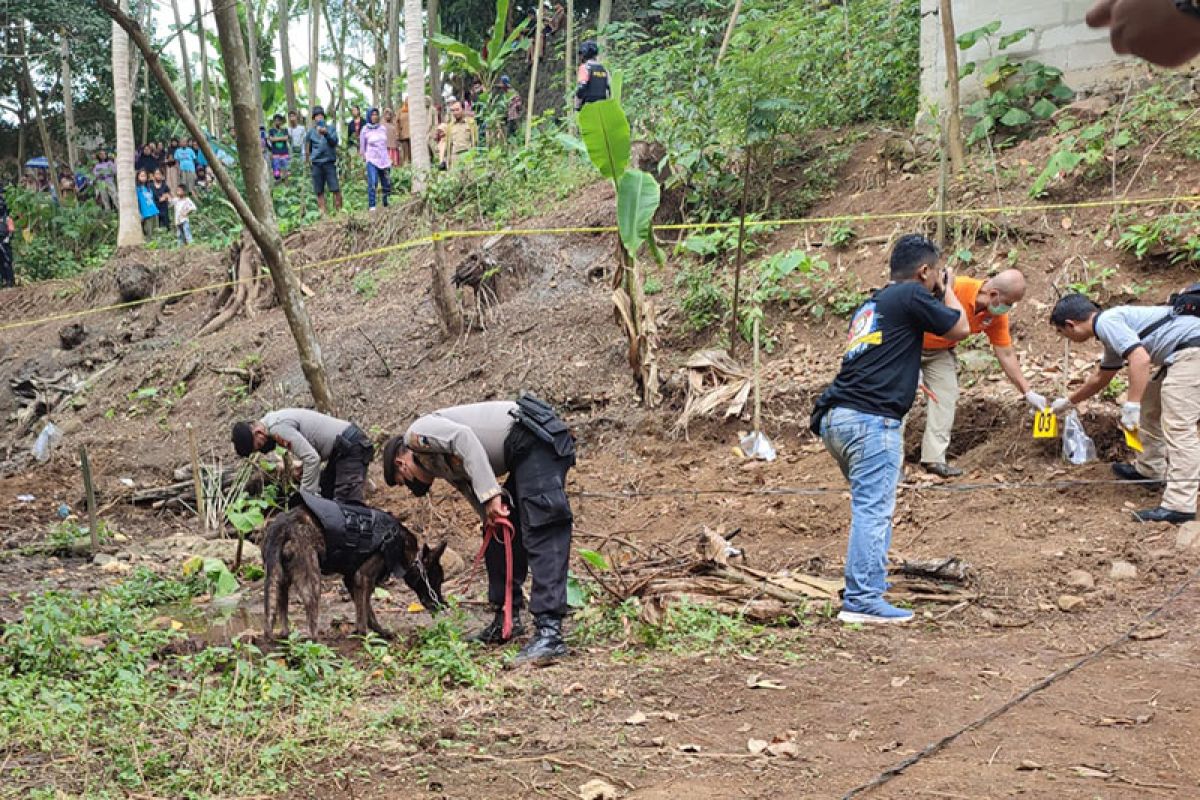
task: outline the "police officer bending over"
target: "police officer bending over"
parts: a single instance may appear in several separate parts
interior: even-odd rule
[[[236,422],[232,428],[232,441],[239,456],[247,457],[255,451],[270,453],[277,445],[286,448],[302,464],[301,488],[325,498],[358,505],[364,505],[363,487],[368,467],[373,457],[374,447],[368,436],[354,424],[307,409],[283,409],[267,414],[257,422]],[[325,469],[321,469],[322,460],[326,462]]]
[[[567,612],[567,580],[573,516],[565,493],[566,473],[575,464],[575,446],[572,434],[547,403],[526,394],[516,402],[496,401],[446,408],[416,419],[404,435],[390,438],[383,449],[384,480],[391,487],[402,481],[416,497],[425,496],[436,478],[447,480],[473,505],[485,525],[503,516],[514,526],[512,591],[513,627],[510,639],[525,633],[519,613],[524,604],[522,588],[527,574],[533,575],[529,606],[534,618],[535,634],[515,658],[513,664],[548,662],[567,654],[562,634],[562,619]],[[503,643],[503,609],[507,574],[504,544],[494,537],[484,553],[489,585],[489,602],[496,611],[493,621],[471,638],[485,643]],[[496,476],[509,475],[502,490]]]

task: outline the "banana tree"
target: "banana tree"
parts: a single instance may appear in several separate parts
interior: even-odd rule
[[[495,19],[490,39],[482,50],[476,50],[458,39],[442,33],[431,34],[430,42],[445,51],[448,56],[458,61],[466,72],[481,82],[487,91],[491,90],[509,58],[527,45],[520,39],[529,21],[524,20],[505,36],[510,0],[497,0]]]
[[[657,358],[657,323],[653,302],[643,293],[644,282],[638,259],[644,245],[661,266],[663,258],[652,231],[653,218],[660,202],[660,188],[656,179],[646,172],[629,168],[631,157],[630,125],[617,97],[606,100],[587,104],[578,115],[578,124],[583,144],[591,161],[601,174],[613,183],[617,199],[617,219],[620,243],[617,268],[612,279],[613,299],[618,321],[625,331],[629,345],[628,358],[645,405],[653,408],[660,400]]]

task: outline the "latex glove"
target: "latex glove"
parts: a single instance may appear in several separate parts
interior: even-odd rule
[[[1047,401],[1044,396],[1034,391],[1030,390],[1024,396],[1026,402],[1036,411],[1043,411],[1047,405]]]
[[[1141,404],[1137,402],[1125,402],[1122,408],[1120,423],[1123,428],[1129,431],[1133,431],[1139,427],[1140,422]]]
[[[1071,409],[1073,405],[1069,399],[1065,397],[1060,397],[1054,401],[1050,406],[1051,411],[1057,415],[1061,415]]]

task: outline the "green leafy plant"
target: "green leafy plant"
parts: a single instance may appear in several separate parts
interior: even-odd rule
[[[1048,159],[1046,164],[1031,186],[1029,192],[1031,199],[1045,196],[1050,185],[1078,172],[1096,169],[1104,165],[1112,149],[1124,149],[1135,143],[1134,135],[1127,129],[1119,130],[1111,139],[1107,137],[1110,128],[1107,123],[1100,121],[1087,126],[1077,133],[1066,136]]]
[[[70,555],[76,553],[79,547],[86,543],[90,543],[90,532],[75,519],[69,518],[52,527],[47,538],[47,544],[53,554],[60,555]],[[102,543],[110,542],[113,538],[113,531],[104,521],[100,520],[97,523],[97,540]]]
[[[453,37],[443,34],[435,34],[430,37],[430,41],[445,51],[448,57],[460,64],[467,73],[480,81],[487,90],[491,90],[509,58],[527,45],[522,40],[528,21],[523,19],[506,35],[510,0],[496,0],[495,16],[489,39],[482,50],[477,50]]]
[[[826,244],[834,248],[843,249],[849,246],[857,236],[856,232],[850,224],[843,222],[841,223],[832,223],[826,231],[825,240]]]
[[[1185,213],[1156,216],[1147,222],[1134,224],[1127,227],[1118,240],[1117,247],[1134,255],[1139,261],[1149,257],[1158,256],[1165,257],[1172,263],[1199,264],[1200,257],[1200,212]]]
[[[1075,93],[1062,81],[1062,71],[1033,60],[1020,61],[1005,53],[1007,49],[1021,42],[1033,32],[1027,28],[1000,35],[1002,23],[997,20],[959,35],[956,40],[960,50],[967,51],[983,40],[988,44],[991,54],[985,60],[967,62],[960,73],[960,80],[976,75],[986,95],[968,106],[964,111],[967,116],[976,120],[967,137],[967,145],[984,140],[1001,129],[1007,138],[1022,134],[1037,122],[1048,119],[1062,103],[1071,99]]]

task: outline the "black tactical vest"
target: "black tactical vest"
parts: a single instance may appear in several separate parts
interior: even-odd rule
[[[604,100],[609,97],[609,77],[606,68],[600,63],[593,61],[587,61],[585,66],[589,74],[589,79],[579,96],[583,104]]]

